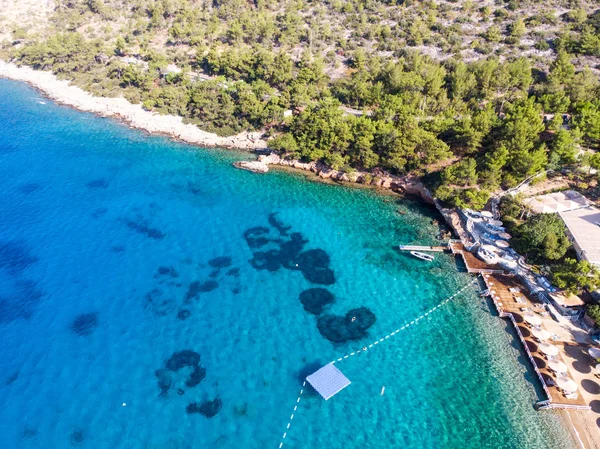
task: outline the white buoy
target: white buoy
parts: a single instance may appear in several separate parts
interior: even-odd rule
[[[123,404],[122,402],[122,407],[125,407],[126,405],[125,401]]]
[[[383,396],[385,391],[385,386],[382,386],[381,392],[380,395]]]

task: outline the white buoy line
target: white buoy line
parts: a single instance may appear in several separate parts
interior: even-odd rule
[[[362,349],[357,350],[331,361],[330,363],[337,363],[349,358],[360,353],[365,352],[379,344],[414,325],[448,303],[457,296],[461,294],[464,290],[478,281],[479,277],[478,275],[473,281],[467,284],[455,293],[410,322],[368,345],[363,347]],[[301,397],[303,393],[306,382],[304,380],[290,417],[285,430],[282,436],[278,449],[282,449],[284,443],[299,405]],[[382,396],[384,390],[382,388]]]

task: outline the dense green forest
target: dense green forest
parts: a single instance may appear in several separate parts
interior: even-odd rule
[[[265,130],[271,148],[304,160],[321,160],[334,168],[347,171],[381,168],[396,174],[412,173],[423,176],[439,198],[451,204],[481,208],[496,189],[512,187],[527,177],[544,170],[600,168],[600,80],[600,9],[594,10],[594,2],[552,1],[540,5],[528,0],[415,2],[366,0],[338,1],[221,0],[203,1],[181,0],[146,1],[72,0],[58,5],[47,23],[33,30],[10,25],[11,39],[3,42],[0,56],[40,69],[48,69],[96,94],[107,96],[122,95],[152,111],[180,115],[203,129],[227,135],[246,130]]]

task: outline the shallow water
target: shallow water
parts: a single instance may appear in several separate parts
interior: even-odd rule
[[[24,85],[0,79],[0,402],[0,445],[7,448],[278,448],[305,376],[323,364],[369,344],[422,314],[473,280],[448,255],[438,255],[431,265],[395,251],[398,243],[435,243],[435,214],[424,206],[362,189],[351,189],[308,182],[301,176],[272,172],[263,176],[237,170],[230,164],[246,155],[230,151],[202,150],[145,135],[114,122],[57,106]],[[303,394],[284,442],[284,448],[568,448],[574,445],[555,414],[533,410],[539,391],[504,321],[492,315],[473,287],[419,322],[366,351],[337,363],[353,384],[327,402],[308,390]],[[356,310],[357,321],[342,318],[348,311],[365,307],[377,318],[371,327]],[[333,297],[321,291],[299,298],[303,290],[325,288]],[[334,340],[353,338],[358,340],[332,343],[323,334]]]

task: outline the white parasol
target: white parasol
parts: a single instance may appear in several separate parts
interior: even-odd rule
[[[561,376],[557,378],[556,382],[558,387],[568,393],[572,393],[576,391],[578,389],[577,385],[575,381],[569,378],[564,376]]]
[[[557,360],[552,360],[548,361],[548,367],[552,370],[558,373],[566,373],[568,369],[566,364],[561,361]]]
[[[539,328],[533,328],[531,331],[534,337],[541,341],[546,340],[548,340],[551,336],[551,335],[547,330]]]
[[[539,344],[539,350],[545,354],[549,356],[556,356],[559,352],[558,348],[555,346],[549,343],[544,342]]]
[[[526,312],[523,316],[524,319],[530,324],[534,326],[539,326],[542,322],[542,320],[540,316],[532,312]]]

